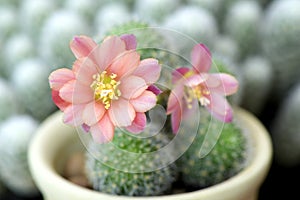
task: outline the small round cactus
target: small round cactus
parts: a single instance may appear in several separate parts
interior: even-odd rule
[[[33,42],[29,35],[22,33],[11,36],[4,45],[3,55],[4,57],[3,72],[2,72],[6,77],[10,77],[13,72],[16,65],[20,62],[36,55]]]
[[[28,59],[19,63],[16,68],[12,75],[11,80],[13,86],[17,95],[24,106],[27,112],[40,121],[44,120],[55,108],[51,96],[51,91],[48,84],[48,77],[50,73],[50,69],[39,59]]]
[[[13,89],[9,84],[8,82],[1,78],[0,79],[0,120],[0,124],[2,120],[4,120],[14,114],[17,113],[20,107],[16,97],[15,91]]]
[[[260,6],[256,1],[245,0],[243,1],[239,1],[232,5],[229,10],[226,16],[224,26],[224,31],[230,36],[236,40],[239,46],[241,56],[243,59],[246,55],[256,53],[259,49],[258,41],[259,37],[259,33],[258,31],[260,26],[260,22],[262,17],[262,10]]]
[[[103,5],[104,6],[100,8],[96,14],[95,19],[94,26],[96,29],[97,34],[102,36],[110,29],[114,26],[119,25],[123,23],[125,23],[131,20],[131,15],[127,6],[123,3],[119,1],[120,2],[115,2]]]
[[[189,54],[191,50],[196,43],[203,43],[210,47],[211,47],[214,41],[218,34],[218,29],[217,24],[213,15],[208,11],[202,8],[194,6],[186,6],[180,8],[173,13],[167,16],[163,24],[163,26],[172,30],[180,33],[174,34],[174,39],[172,34],[167,37],[173,38],[173,43],[177,45],[180,50],[185,57],[189,58]],[[180,34],[182,34],[180,38]]]
[[[164,154],[156,153],[169,142],[167,136],[162,133],[152,137],[138,138],[127,132],[122,132],[121,130],[117,129],[112,143],[101,145],[92,143],[90,146],[90,153],[87,154],[86,167],[87,176],[92,184],[94,189],[103,192],[111,194],[133,196],[146,196],[161,195],[167,193],[171,188],[173,183],[177,177],[177,168],[172,164],[158,169],[154,169],[161,164],[162,159],[165,159],[173,155],[171,150],[168,155]],[[137,158],[133,160],[130,159],[130,154],[134,154]],[[152,153],[156,152],[154,157],[149,156],[149,153]],[[100,149],[101,153],[101,156],[97,155]]]
[[[39,50],[41,58],[45,60],[49,66],[50,65],[53,70],[62,67],[67,67],[71,68],[75,58],[70,49],[69,44],[72,39],[74,35],[87,34],[89,33],[89,30],[84,19],[78,14],[72,11],[66,10],[59,10],[54,12],[47,18],[41,31],[40,40]]]
[[[1,6],[0,9],[0,14],[1,12],[0,19],[0,31],[1,29],[0,36],[0,42],[8,37],[14,32],[17,30],[17,17],[16,10],[10,6]]]
[[[136,0],[135,3],[135,10],[140,18],[149,22],[162,22],[164,18],[174,11],[177,7],[179,4],[179,0],[163,0],[165,1],[157,0]]]
[[[92,25],[94,21],[95,14],[97,10],[99,7],[100,2],[99,1],[89,0],[75,0],[77,1],[71,0],[66,0],[64,4],[65,8],[68,9],[69,9],[81,15],[89,25]]]
[[[264,106],[271,92],[273,79],[273,71],[272,67],[270,63],[266,58],[259,56],[254,56],[246,59],[245,63],[244,63],[242,68],[244,80],[244,91],[241,106],[245,108],[251,112],[257,115],[261,113]],[[252,97],[255,93],[255,98]]]
[[[300,128],[300,84],[297,84],[290,92],[287,97],[280,106],[279,110],[276,115],[274,120],[271,125],[271,129],[272,137],[274,145],[274,153],[276,162],[280,165],[288,167],[292,167],[299,166],[300,162],[300,136],[299,132]]]
[[[287,94],[288,89],[298,82],[300,74],[299,61],[300,63],[300,48],[299,50],[300,42],[299,38],[300,32],[300,1],[296,0],[289,0],[281,1],[277,0],[270,3],[266,9],[265,13],[265,17],[263,21],[262,32],[262,44],[265,57],[270,60],[274,69],[274,87],[273,94],[277,99],[282,97]]]
[[[177,162],[181,174],[181,179],[185,185],[192,187],[196,189],[207,187],[221,182],[231,177],[239,172],[244,167],[246,158],[246,139],[240,127],[235,122],[224,124],[221,134],[212,150],[204,157],[200,158],[199,153],[204,139],[209,128],[215,131],[219,131],[223,122],[211,120],[211,117],[207,111],[202,110],[198,133],[195,138],[191,138],[191,145],[187,151],[182,156]]]
[[[234,61],[238,61],[238,60],[240,57],[240,52],[238,44],[234,39],[228,36],[222,35],[220,35],[220,36],[216,38],[213,48],[213,52],[215,52],[215,54],[219,54],[223,56],[225,56]]]
[[[35,1],[37,0],[24,0],[26,1],[22,1],[22,3],[20,7],[20,16],[22,20],[21,26],[25,32],[29,34],[33,39],[37,39],[40,33],[41,27],[43,27],[43,25],[45,21],[55,9],[55,5],[53,1],[43,0]]]
[[[0,130],[0,155],[1,159],[0,166],[0,177],[3,182],[7,188],[18,195],[32,197],[38,194],[38,190],[35,185],[30,173],[28,164],[27,159],[27,153],[29,144],[33,136],[38,124],[31,116],[27,115],[15,115],[8,118],[0,124]]]

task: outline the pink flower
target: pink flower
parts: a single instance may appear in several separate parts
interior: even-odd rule
[[[192,49],[191,55],[192,69],[186,67],[182,67],[176,70],[172,74],[172,80],[175,88],[172,90],[168,100],[167,114],[172,114],[171,119],[173,132],[177,133],[179,129],[182,117],[188,117],[189,111],[199,104],[206,107],[212,114],[216,118],[227,123],[232,121],[233,116],[233,112],[231,107],[224,96],[230,95],[236,92],[238,88],[238,81],[233,76],[222,73],[214,73],[210,74],[208,73],[210,69],[212,61],[211,60],[211,54],[207,47],[202,44],[198,44]]]
[[[64,68],[52,72],[49,78],[50,87],[52,88],[52,97],[54,102],[64,113],[64,122],[76,126],[81,126],[86,130],[90,131],[94,140],[99,143],[103,143],[111,141],[113,137],[115,127],[124,127],[134,133],[138,133],[142,131],[146,124],[146,117],[145,113],[156,105],[156,95],[147,88],[158,80],[161,68],[157,60],[151,58],[140,60],[140,55],[135,51],[137,43],[134,35],[124,35],[120,37],[114,36],[106,38],[102,44],[97,45],[91,38],[84,36],[75,37],[70,44],[71,49],[77,59],[74,63],[72,70]]]

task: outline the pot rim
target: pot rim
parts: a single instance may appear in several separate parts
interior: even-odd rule
[[[255,182],[255,187],[251,189],[250,193],[255,193],[263,182],[270,168],[273,153],[271,139],[269,134],[261,122],[252,114],[248,111],[238,107],[237,106],[234,110],[236,116],[242,124],[244,124],[249,133],[256,133],[251,135],[254,140],[251,142],[254,146],[253,158],[249,164],[238,174],[218,184],[199,190],[191,192],[158,196],[144,197],[133,197],[112,195],[103,193],[82,187],[75,184],[62,177],[55,169],[54,164],[57,152],[51,150],[59,147],[72,136],[74,139],[74,128],[66,125],[62,122],[62,112],[58,111],[47,118],[40,126],[30,144],[28,157],[30,170],[34,180],[43,195],[46,189],[49,189],[44,186],[39,179],[42,175],[47,178],[46,182],[53,186],[53,190],[63,188],[64,192],[66,193],[70,192],[78,194],[82,193],[87,199],[103,198],[106,199],[118,199],[122,200],[137,199],[161,200],[168,199],[190,199],[196,196],[202,198],[209,198],[218,193],[222,193],[227,190],[231,191],[231,195],[240,192],[237,188],[244,189],[249,185]],[[54,130],[60,133],[59,129],[63,129],[65,134],[62,134],[58,139],[56,134],[51,134]],[[52,139],[57,139],[56,143],[52,144],[51,149],[48,142]],[[244,184],[246,187],[240,187]]]

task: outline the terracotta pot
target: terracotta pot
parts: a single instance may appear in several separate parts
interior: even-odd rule
[[[118,196],[106,194],[82,187],[72,183],[61,176],[61,171],[68,154],[73,151],[84,151],[83,146],[75,129],[62,123],[62,113],[59,111],[50,116],[42,123],[31,143],[29,151],[29,161],[30,167],[33,177],[45,200],[120,200],[145,199],[145,197],[132,197]],[[258,199],[259,190],[269,171],[272,158],[272,146],[270,136],[260,121],[250,113],[240,108],[235,108],[235,115],[249,133],[253,147],[252,157],[248,166],[238,174],[223,182],[207,188],[192,192],[161,196],[147,197],[148,200],[197,200],[201,199],[210,200],[254,200]]]

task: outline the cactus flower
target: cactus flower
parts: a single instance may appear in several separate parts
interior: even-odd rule
[[[202,44],[197,44],[193,49],[191,53],[191,60],[192,68],[184,67],[179,68],[173,71],[172,76],[172,80],[174,87],[168,99],[167,114],[171,114],[171,119],[173,132],[177,133],[179,129],[182,117],[187,117],[192,109],[199,104],[206,107],[211,113],[216,118],[227,123],[232,121],[233,116],[233,112],[231,107],[224,96],[234,94],[238,88],[238,81],[233,76],[223,73],[209,73],[212,61],[211,58],[211,54],[208,48]]]
[[[74,38],[70,44],[70,48],[77,59],[74,63],[72,69],[62,68],[51,73],[49,77],[49,82],[52,89],[52,97],[54,102],[64,113],[64,123],[76,126],[81,126],[90,132],[94,140],[99,143],[103,143],[111,141],[113,137],[115,127],[123,127],[134,133],[138,133],[142,131],[146,124],[146,112],[156,105],[156,95],[149,89],[158,80],[161,68],[157,60],[151,58],[140,60],[140,55],[135,51],[137,43],[135,36],[129,34],[120,36],[112,36],[108,37],[99,45],[90,38],[85,36],[79,36]]]

